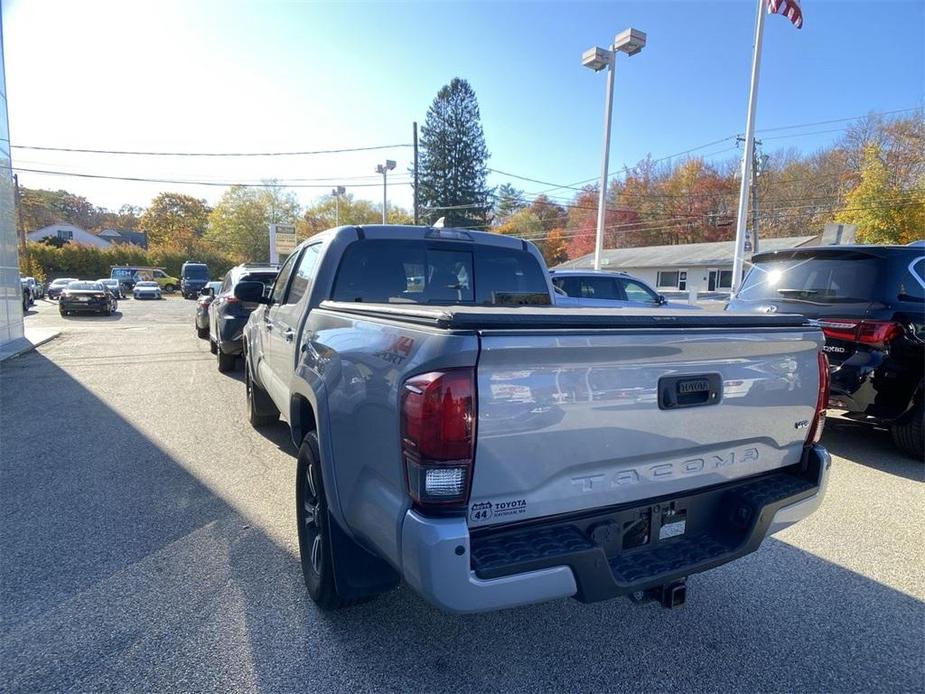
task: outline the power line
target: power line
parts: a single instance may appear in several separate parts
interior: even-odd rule
[[[258,183],[253,183],[183,180],[138,177],[118,176],[72,172],[55,171],[13,167],[14,171],[50,175],[84,178],[115,180],[149,183],[164,183],[178,185],[195,185],[229,187],[233,186],[263,188],[328,188],[331,184],[291,184],[274,182]],[[354,183],[350,187],[381,187],[380,183]],[[410,181],[399,181],[394,185],[410,185]]]
[[[895,115],[895,114],[922,110],[921,106],[917,107],[912,107],[890,111],[872,112],[863,115],[852,117],[835,119],[792,125],[758,129],[757,132],[768,132],[806,127],[858,120],[865,118],[872,115],[879,116]]]
[[[144,156],[204,157],[264,157],[317,155],[380,150],[413,146],[412,144],[403,144],[382,145],[307,151],[248,152],[163,152],[87,149],[83,148],[72,148],[26,145],[10,145],[15,149],[93,154]]]

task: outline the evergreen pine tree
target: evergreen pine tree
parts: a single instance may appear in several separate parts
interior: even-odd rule
[[[493,190],[487,186],[487,161],[490,155],[485,144],[477,99],[474,91],[466,80],[455,78],[450,83],[441,88],[429,109],[421,131],[419,166],[418,200],[421,210],[421,219],[426,223],[433,223],[441,217],[445,217],[445,226],[472,227],[486,226],[490,223],[493,200]]]

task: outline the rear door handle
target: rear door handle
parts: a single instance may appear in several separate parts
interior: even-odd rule
[[[286,341],[291,341],[293,340],[294,332],[291,328],[286,329],[283,334]]]

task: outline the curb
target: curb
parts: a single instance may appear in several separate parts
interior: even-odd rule
[[[61,335],[61,330],[52,330],[48,331],[41,331],[45,334],[37,338],[30,338],[25,336],[12,341],[6,345],[0,347],[0,363],[12,359],[29,352]]]

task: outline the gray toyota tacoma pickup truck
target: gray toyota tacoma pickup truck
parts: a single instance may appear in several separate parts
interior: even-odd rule
[[[453,613],[487,611],[570,596],[588,602],[624,595],[673,607],[686,601],[685,578],[754,552],[765,537],[807,516],[820,506],[831,458],[818,443],[824,419],[828,376],[820,328],[800,316],[555,307],[551,282],[539,251],[526,241],[500,235],[449,229],[393,226],[340,227],[307,239],[286,261],[268,297],[260,283],[240,283],[235,290],[241,300],[259,303],[244,330],[245,376],[249,420],[257,427],[284,418],[299,449],[295,495],[301,563],[310,596],[324,609],[344,606],[406,583],[430,602]]]

